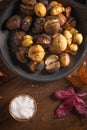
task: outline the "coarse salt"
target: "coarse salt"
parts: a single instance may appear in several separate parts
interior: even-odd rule
[[[20,95],[22,96],[18,96],[11,101],[10,106],[10,111],[11,115],[12,115],[17,118],[22,119],[28,119],[32,117],[34,115],[35,111],[35,103],[34,99],[26,95]]]

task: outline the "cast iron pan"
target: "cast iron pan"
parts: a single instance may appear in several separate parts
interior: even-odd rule
[[[8,67],[19,76],[26,79],[34,81],[44,82],[56,80],[60,79],[66,76],[74,70],[75,70],[77,66],[81,63],[82,60],[85,55],[87,48],[87,36],[86,38],[87,30],[87,25],[84,19],[81,14],[81,9],[80,11],[78,6],[77,10],[74,6],[72,6],[73,10],[73,14],[76,19],[77,19],[77,23],[79,31],[83,34],[84,38],[83,44],[80,47],[78,52],[76,56],[72,57],[74,56],[71,57],[71,62],[69,67],[63,68],[58,71],[58,72],[51,74],[49,74],[45,72],[39,73],[35,73],[33,74],[29,72],[24,69],[19,65],[18,64],[15,58],[10,54],[9,49],[7,43],[8,38],[9,36],[10,38],[8,30],[7,32],[5,26],[6,21],[11,15],[16,13],[16,11],[18,11],[19,7],[18,9],[19,0],[14,0],[4,12],[1,17],[0,20],[0,54],[3,60]],[[65,3],[67,2],[64,0],[64,4]],[[87,14],[87,10],[85,13]],[[86,19],[87,21],[87,18]]]

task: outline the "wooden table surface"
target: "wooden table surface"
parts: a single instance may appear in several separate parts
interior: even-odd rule
[[[46,83],[34,83],[30,81],[30,82],[23,79],[14,74],[13,72],[8,69],[1,59],[0,60],[0,71],[5,71],[8,76],[8,78],[6,79],[0,80],[0,96],[4,97],[1,99],[0,100],[0,130],[87,130],[87,118],[83,119],[79,116],[77,114],[71,113],[64,118],[62,119],[55,119],[54,117],[55,111],[57,107],[60,103],[60,101],[55,99],[54,92],[59,89],[65,88],[69,85],[67,81],[64,79],[58,81]],[[28,94],[34,97],[36,101],[38,106],[38,110],[36,115],[34,119],[25,123],[20,123],[14,120],[10,115],[8,111],[8,106],[11,99],[15,96],[23,93]],[[11,0],[3,0],[3,2],[0,2],[0,14],[1,14]],[[87,89],[85,89],[86,90],[87,92]]]

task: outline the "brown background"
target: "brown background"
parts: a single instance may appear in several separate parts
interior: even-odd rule
[[[0,101],[0,130],[87,130],[87,119],[85,118],[83,118],[74,112],[71,113],[63,119],[55,119],[54,117],[55,111],[60,102],[60,101],[55,98],[54,93],[57,90],[61,88],[65,88],[65,87],[69,86],[68,82],[64,79],[58,81],[46,83],[36,83],[30,82],[20,78],[8,69],[1,59],[0,60],[0,70],[6,72],[6,73],[8,76],[8,78],[6,79],[0,80],[0,94],[3,98]],[[37,114],[34,119],[25,123],[20,123],[14,120],[10,115],[8,111],[8,106],[11,99],[15,96],[23,93],[25,93],[30,95],[34,97],[37,102],[38,108]],[[3,0],[3,2],[0,2],[0,15],[4,9],[8,4],[11,0]],[[86,92],[87,90],[87,88],[83,88],[85,89]],[[86,98],[85,100],[87,100]]]

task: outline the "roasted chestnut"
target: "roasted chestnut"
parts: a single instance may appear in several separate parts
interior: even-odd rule
[[[60,27],[60,23],[57,16],[48,16],[44,25],[44,29],[46,32],[47,33],[51,35],[53,35],[57,33],[58,31],[59,33]]]
[[[17,15],[15,15],[11,17],[7,20],[6,25],[6,26],[9,30],[13,30],[19,28],[20,28],[21,22],[21,17]]]
[[[73,35],[69,32],[71,31],[65,30],[64,33],[64,35],[67,40],[67,45],[71,45],[72,43],[72,39]]]
[[[73,37],[73,42],[78,44],[78,45],[82,43],[83,39],[83,37],[81,33],[76,33]]]
[[[60,59],[61,67],[66,67],[70,65],[70,57],[68,53],[61,53],[60,55]]]
[[[34,8],[34,11],[37,16],[41,18],[45,16],[46,14],[46,8],[44,4],[42,3],[37,3]]]
[[[27,61],[26,56],[27,58],[28,52],[28,48],[24,47],[20,47],[17,52],[16,55],[16,56],[19,61],[19,62],[24,63],[28,62]]]
[[[65,24],[66,22],[66,18],[61,12],[58,16],[58,20],[59,20],[61,26]]]
[[[51,54],[51,55],[48,56],[45,61],[46,69],[47,71],[51,73],[56,71],[59,70],[60,66],[59,57],[56,55]]]
[[[46,34],[40,34],[42,35],[38,36],[37,41],[37,43],[43,46],[43,48],[48,48],[51,43],[51,36],[50,36]]]
[[[26,35],[25,34],[24,39],[22,42],[22,46],[26,47],[30,47],[33,43],[33,37],[30,35]]]
[[[51,9],[50,14],[50,15],[54,15],[52,16],[57,15],[65,11],[64,7],[60,6],[56,5],[58,6],[55,6]]]
[[[37,0],[22,0],[22,4],[20,4],[20,11],[24,14],[30,16],[28,15],[33,15],[34,11],[34,7],[37,2],[35,1]]]
[[[45,55],[45,50],[41,47],[43,46],[38,45],[34,45],[30,47],[28,53],[28,57],[34,61],[39,62],[41,62],[43,59]]]
[[[78,50],[78,45],[73,43],[73,45],[72,43],[69,47],[69,53],[73,55],[76,55]]]
[[[22,4],[20,6],[20,11],[24,14],[30,16],[28,15],[33,15],[34,13],[34,7],[30,5]]]
[[[39,62],[35,62],[31,61],[29,65],[29,67],[30,71],[34,73],[35,72],[41,72],[44,68],[44,61]]]
[[[66,50],[67,46],[67,41],[65,37],[60,33],[56,34],[56,35],[53,39],[52,43],[49,49],[50,49],[51,52],[55,54],[58,54]]]
[[[23,41],[24,37],[26,34],[26,33],[22,31],[19,31],[15,32],[13,39],[14,43],[17,45],[21,45],[22,41]]]
[[[26,32],[29,31],[32,21],[32,17],[30,16],[25,17],[22,21],[21,28],[21,29]]]

